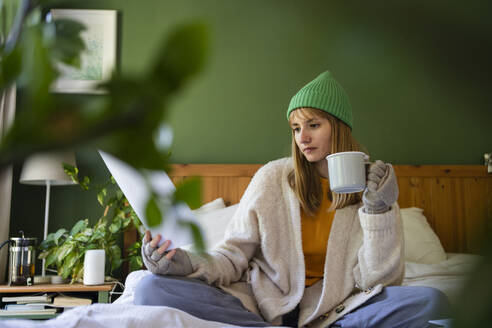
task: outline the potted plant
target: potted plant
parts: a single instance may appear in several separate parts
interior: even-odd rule
[[[87,219],[80,220],[69,230],[62,228],[55,232],[49,234],[40,246],[39,259],[46,259],[46,266],[55,268],[58,274],[65,279],[70,277],[71,283],[83,279],[84,256],[86,251],[92,249],[104,249],[106,254],[106,276],[112,276],[114,270],[118,269],[125,260],[129,262],[130,271],[142,268],[142,261],[140,253],[141,241],[143,235],[140,221],[112,177],[102,186],[94,186],[97,190],[97,200],[99,204],[103,208],[102,215],[92,227]],[[128,258],[122,258],[122,251],[119,245],[120,238],[127,229],[138,229],[140,238],[127,250]],[[65,164],[64,168],[66,173],[85,190],[90,190],[90,179],[86,176],[80,181],[78,177],[78,168]]]

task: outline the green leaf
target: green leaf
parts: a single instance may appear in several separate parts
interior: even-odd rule
[[[130,272],[142,269],[143,263],[141,256],[135,256],[130,258],[129,259],[129,268]]]
[[[0,56],[4,58],[0,62],[0,91],[2,91],[8,86],[15,81],[16,78],[21,74],[22,70],[22,64],[23,56],[22,51],[20,47],[16,47],[13,51],[5,55],[1,48],[0,51]]]
[[[114,234],[118,232],[122,226],[122,221],[120,220],[115,220],[110,226],[109,228],[110,232]]]
[[[127,248],[127,252],[129,252],[129,253],[136,250],[139,251],[141,247],[141,242],[136,242],[132,244],[132,245]]]
[[[91,239],[93,238],[94,233],[92,228],[85,227],[85,228],[74,236],[73,237],[74,240],[80,242],[86,243],[87,242]]]
[[[182,26],[175,29],[169,36],[164,46],[160,51],[157,56],[159,60],[152,71],[154,72],[154,80],[158,83],[164,80],[171,89],[179,88],[188,78],[202,70],[208,53],[208,29],[205,24],[197,23]]]
[[[138,228],[141,224],[140,220],[134,211],[132,211],[130,215],[134,226]]]
[[[38,256],[38,259],[44,259],[52,253],[51,251],[43,251],[45,252],[41,252]]]
[[[18,13],[18,8],[21,3],[18,1],[0,1],[1,6],[0,11],[2,15],[1,18],[1,31],[2,39],[5,40],[7,39],[7,36],[11,30],[17,11]]]
[[[82,182],[80,182],[81,187],[85,190],[89,190],[89,187],[90,181],[89,177],[85,176],[84,177]]]
[[[152,134],[156,127],[155,125],[162,120],[163,113],[162,106],[158,100],[154,100],[159,104],[153,104],[149,107],[161,109],[156,113],[152,112],[146,113],[146,116],[141,118],[142,122],[144,119],[146,120],[132,130],[128,130],[123,134],[118,134],[117,140],[114,144],[125,145],[118,148],[114,153],[119,158],[135,168],[142,168],[154,170],[165,170],[165,166],[162,164],[166,160],[164,155],[157,149],[154,142],[154,138]]]
[[[25,100],[27,101],[26,106],[33,106],[36,110],[33,118],[43,120],[37,123],[42,126],[36,127],[31,125],[31,122],[24,120],[30,127],[36,129],[32,132],[39,132],[37,138],[46,137],[50,138],[54,135],[48,136],[52,131],[52,125],[48,124],[44,125],[43,123],[48,123],[46,119],[54,112],[53,97],[49,92],[51,84],[56,77],[56,72],[50,57],[50,51],[44,41],[42,33],[42,26],[38,24],[24,28],[20,44],[23,50],[23,69],[18,81],[19,85],[26,87],[26,93]]]
[[[56,42],[54,42],[52,49],[53,55],[56,59],[68,65],[79,67],[81,62],[80,57],[81,52],[86,48],[83,40],[80,35],[82,31],[86,29],[84,25],[76,21],[65,19],[57,19],[55,23],[56,33]]]
[[[105,227],[107,226],[106,223],[105,224],[97,226],[93,229],[93,232],[92,239],[106,238],[107,235],[109,235],[109,232],[107,228]]]
[[[88,227],[86,228],[81,232],[85,235],[90,237],[93,233],[93,229]]]
[[[114,259],[111,264],[111,271],[109,272],[112,272],[117,269],[123,264],[124,260],[122,259]]]
[[[61,246],[57,255],[57,260],[58,262],[62,262],[65,258],[66,257],[75,249],[75,245],[72,243],[66,243]]]
[[[115,205],[118,201],[117,197],[113,196],[114,197],[108,197],[108,198],[105,205],[107,206],[111,206]]]
[[[45,250],[50,248],[54,246],[55,246],[54,238],[55,234],[53,233],[49,233],[51,234],[48,234],[46,239],[42,241],[39,247],[41,250]]]
[[[82,181],[81,182],[78,176],[79,170],[76,166],[71,165],[67,163],[62,163],[64,171],[70,178],[73,182],[77,184],[84,190],[88,190],[89,188],[90,181],[89,177],[85,176],[84,177]]]
[[[61,269],[61,276],[65,279],[70,276],[73,270],[72,270],[73,268],[66,263],[64,263],[59,270],[60,271]]]
[[[55,234],[53,238],[56,245],[60,245],[61,241],[60,239],[66,232],[67,234],[67,230],[63,228],[60,228]]]
[[[70,275],[73,269],[73,268],[77,262],[78,261],[80,260],[79,255],[78,253],[74,251],[68,255],[67,256],[64,261],[64,266],[65,266],[70,270],[69,275]]]
[[[56,263],[55,262],[57,258],[57,249],[52,250],[46,258],[46,260],[45,265],[48,266],[54,263]]]
[[[205,246],[200,227],[195,223],[194,222],[186,221],[180,221],[179,224],[185,228],[186,228],[190,229],[194,243],[195,250],[198,252],[203,252],[205,248]]]
[[[132,223],[131,217],[125,217],[122,221],[122,228],[125,229]]]
[[[149,199],[146,205],[146,208],[145,213],[146,217],[149,227],[154,227],[159,225],[162,221],[162,217],[161,212],[157,204],[156,200],[155,195],[152,195]]]
[[[123,220],[125,217],[125,211],[119,208],[116,208],[114,213],[115,217],[114,219]]]
[[[185,202],[189,205],[191,209],[195,209],[201,207],[201,194],[202,186],[201,179],[197,177],[193,177],[185,180],[177,186],[174,195],[175,202]]]
[[[84,243],[88,242],[90,237],[85,234],[81,232],[73,236],[73,239],[78,242]]]
[[[25,19],[25,22],[27,26],[39,25],[39,24],[41,21],[41,8],[37,7],[34,7],[28,14]]]
[[[79,262],[75,267],[73,270],[72,275],[72,281],[74,281],[76,279],[82,279],[83,275],[83,262]]]
[[[78,168],[72,165],[65,163],[63,163],[63,167],[64,171],[71,179],[74,183],[79,184],[78,177]]]
[[[121,250],[119,246],[117,245],[111,245],[109,248],[109,253],[110,253],[112,257],[116,258],[120,258],[121,256]]]
[[[71,236],[75,236],[77,234],[81,231],[87,228],[88,224],[88,219],[83,219],[85,220],[79,220],[74,226],[71,230],[70,233]]]
[[[99,203],[104,206],[104,198],[105,198],[107,194],[107,190],[108,189],[104,188],[99,192],[98,191],[97,198]]]
[[[103,240],[106,238],[106,231],[104,230],[96,230],[92,235],[90,238],[91,242],[93,242]]]
[[[50,241],[54,241],[55,237],[55,233],[49,233],[46,238],[45,241],[50,242]]]
[[[109,254],[109,258],[111,259],[111,272],[116,269],[121,265],[123,261],[121,258],[121,251],[120,247],[116,245],[112,245],[108,250]]]

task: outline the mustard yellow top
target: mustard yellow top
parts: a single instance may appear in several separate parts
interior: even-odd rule
[[[327,195],[329,184],[327,179],[321,178],[323,197],[321,204],[316,214],[312,217],[308,216],[301,208],[301,218],[302,240],[306,271],[306,286],[310,286],[323,278],[327,244],[331,228],[335,213],[335,211],[329,212],[326,210],[332,205]]]

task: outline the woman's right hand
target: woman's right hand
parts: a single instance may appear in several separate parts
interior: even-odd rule
[[[146,230],[142,245],[142,258],[144,263],[148,270],[155,274],[168,275],[176,275],[183,276],[193,273],[191,262],[186,252],[178,248],[167,251],[171,243],[171,240],[166,240],[161,246],[157,247],[158,244],[162,237],[159,234],[152,238],[150,231]]]

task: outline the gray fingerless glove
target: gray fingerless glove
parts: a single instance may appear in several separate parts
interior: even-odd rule
[[[367,186],[363,194],[364,213],[375,214],[383,213],[390,209],[390,206],[397,201],[399,192],[396,176],[393,168],[391,164],[386,164],[379,160],[370,164],[367,176]]]
[[[166,258],[167,251],[160,255],[157,251],[157,247],[151,247],[149,242],[143,242],[142,247],[142,258],[144,263],[148,270],[155,274],[185,276],[191,274],[193,271],[191,262],[186,252],[178,248],[175,254],[170,260]]]

